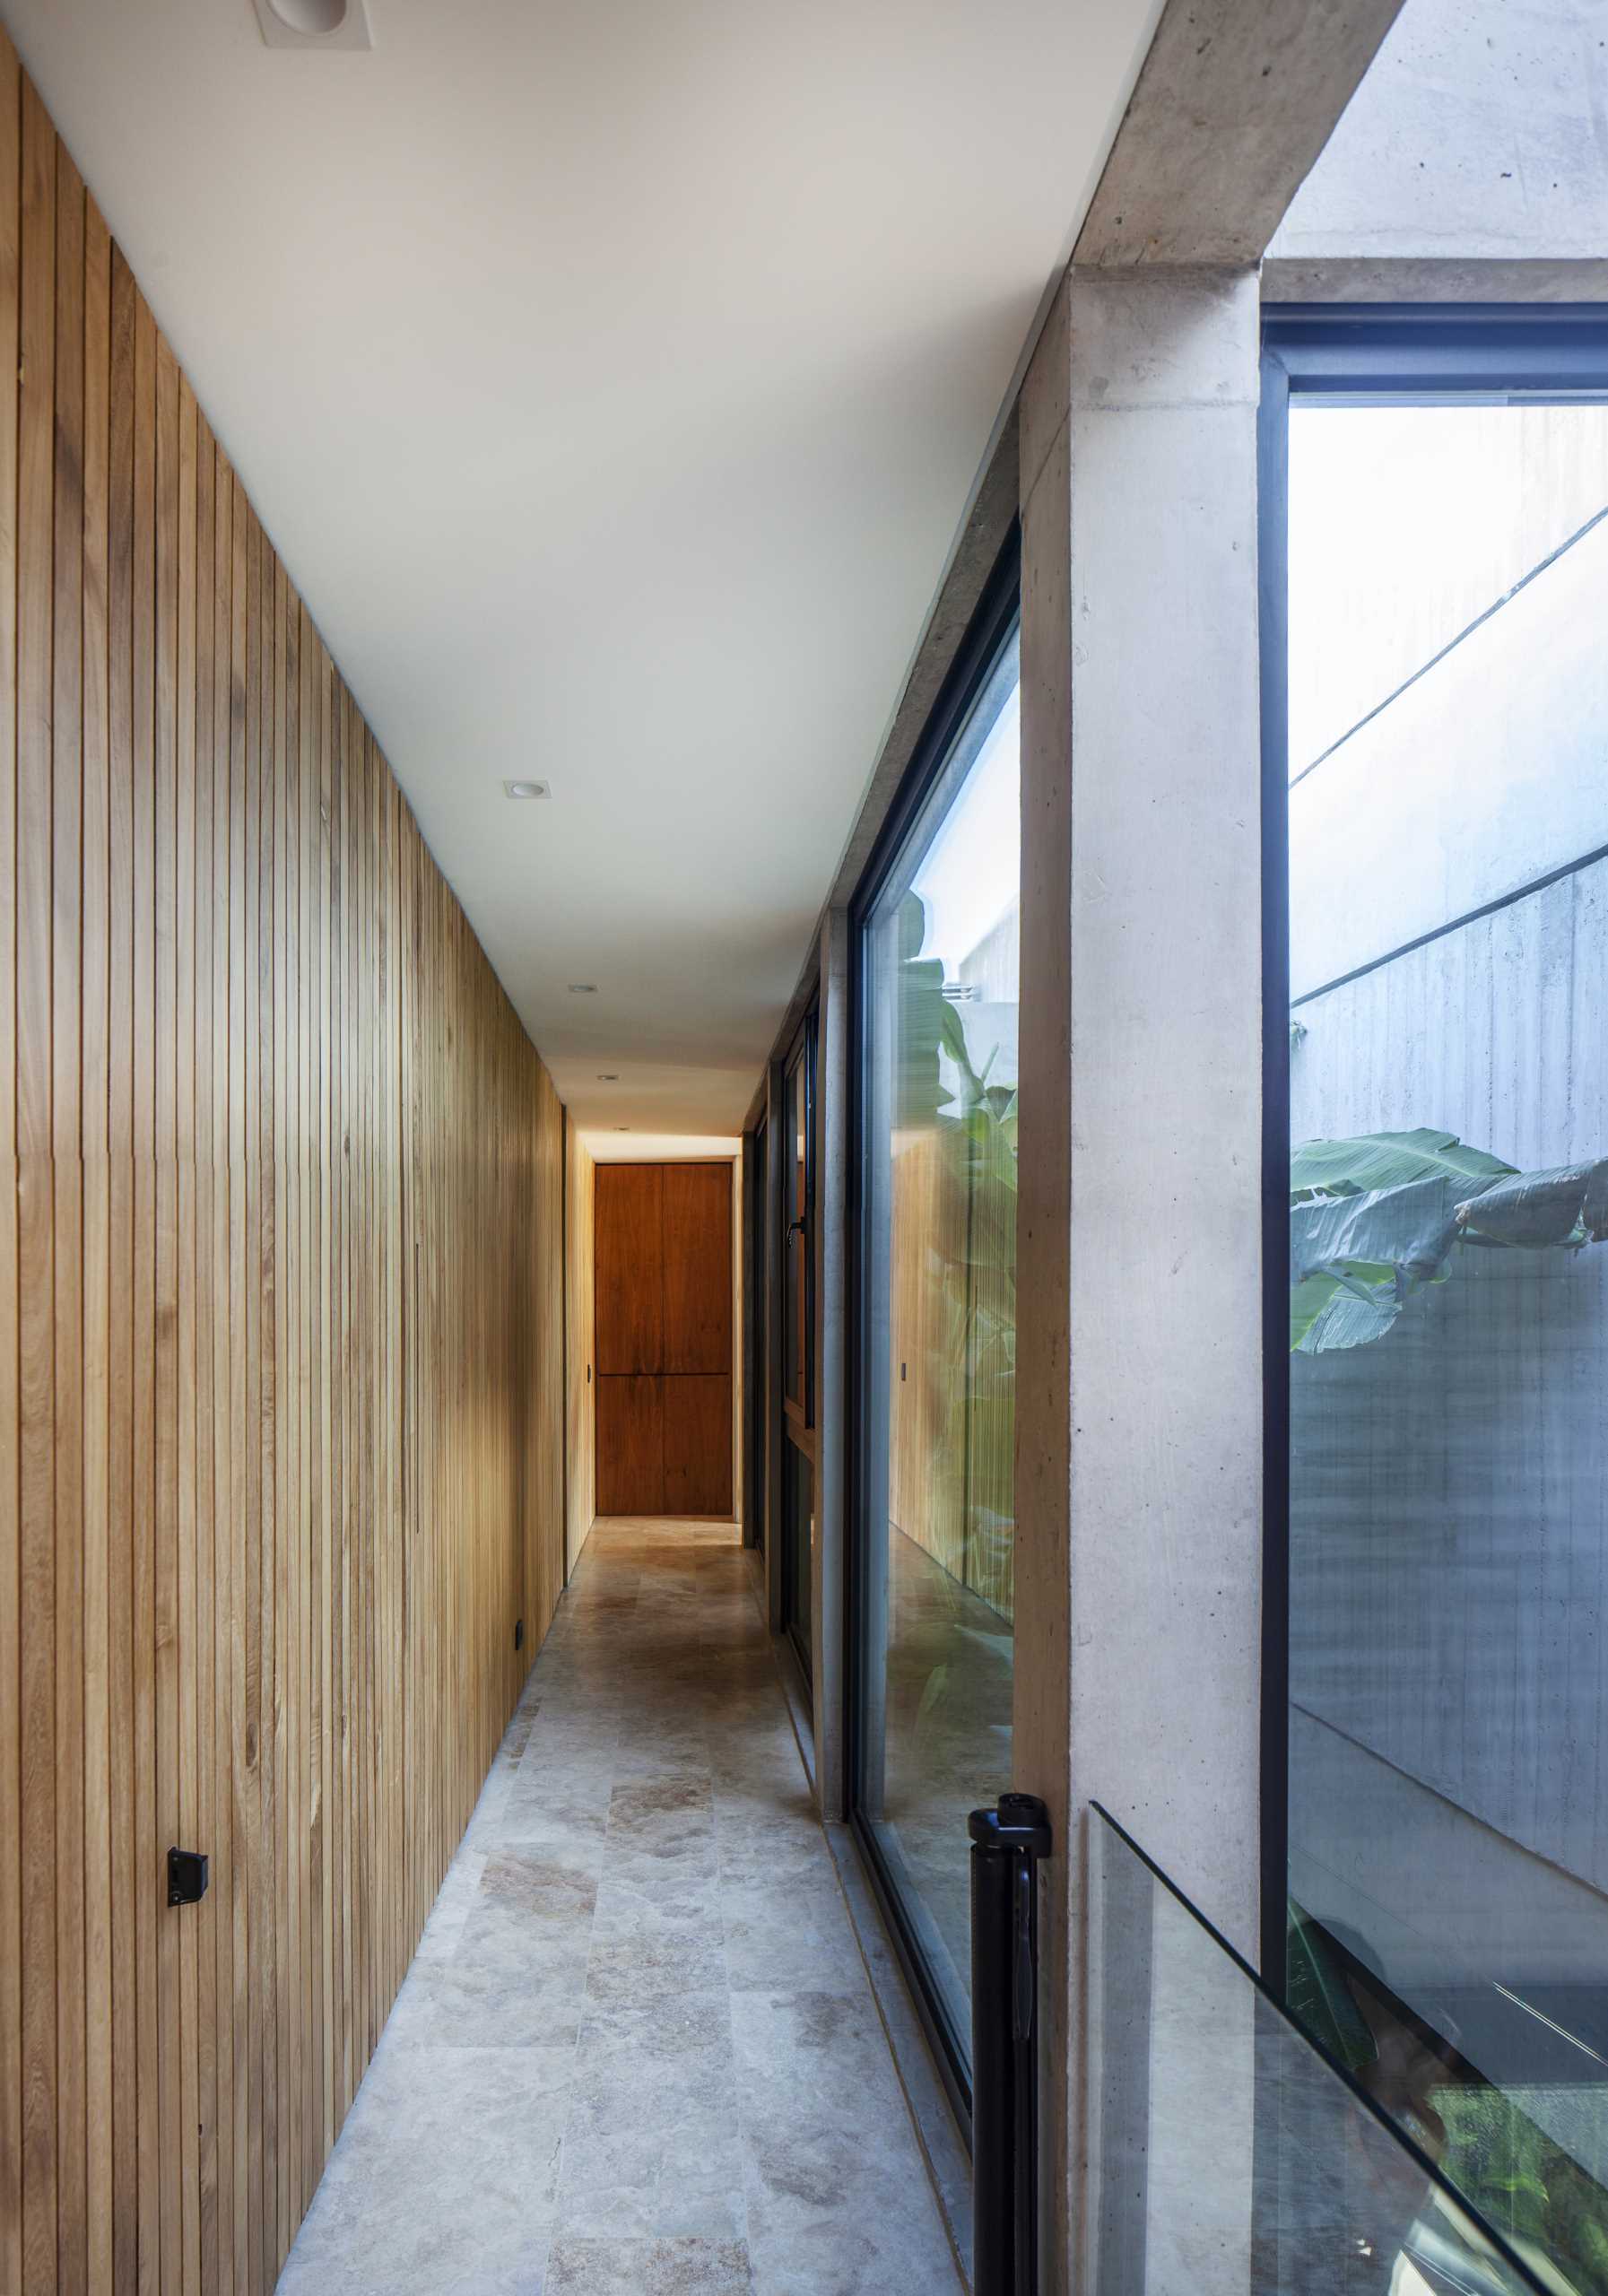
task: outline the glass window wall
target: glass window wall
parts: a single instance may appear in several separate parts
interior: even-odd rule
[[[891,1894],[954,2061],[963,2070],[969,2050],[969,1812],[1010,1785],[1013,1617],[1020,810],[1018,660],[1013,635],[987,664],[973,702],[859,921],[863,1065],[862,1390],[856,1761],[856,1813]]]
[[[1608,408],[1592,404],[1405,403],[1292,403],[1289,422],[1290,1418],[1289,1999],[1523,2255],[1575,2292],[1608,2292]]]
[[[813,1249],[811,1224],[813,1172],[813,1066],[815,1024],[813,1015],[801,1030],[784,1074],[783,1144],[783,1382],[785,1408],[801,1427],[812,1422]]]
[[[814,1074],[817,1017],[813,1012],[804,1022],[784,1070],[782,1118],[782,1334],[783,1382],[779,1436],[782,1446],[781,1619],[807,1674],[813,1672],[813,1588],[815,1536],[813,1401],[814,1365]]]

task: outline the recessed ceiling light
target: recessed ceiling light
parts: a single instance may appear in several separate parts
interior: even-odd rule
[[[321,47],[343,49],[368,49],[373,45],[365,0],[254,0],[265,45],[274,48]]]
[[[613,1130],[617,1133],[629,1133],[631,1128],[628,1126],[621,1125],[612,1127]]]
[[[547,799],[551,797],[551,785],[543,780],[510,779],[503,782],[506,796],[513,800]]]
[[[597,1081],[613,1083],[620,1080],[619,1072],[599,1072],[597,1077]]]
[[[569,993],[575,995],[594,995],[598,993],[596,984],[575,983],[569,985]]]

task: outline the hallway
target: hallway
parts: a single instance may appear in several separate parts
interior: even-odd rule
[[[419,2296],[656,2296],[755,2289],[769,2296],[917,2295],[959,2286],[954,2264],[805,1777],[743,1555],[727,1526],[600,1521],[588,1540],[279,2286],[284,2296],[364,2296],[406,2288]]]

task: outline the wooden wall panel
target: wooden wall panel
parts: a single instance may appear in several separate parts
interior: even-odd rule
[[[949,1265],[965,1265],[966,1193],[939,1136],[930,1129],[910,1133],[891,1161],[891,1196],[889,1505],[891,1521],[964,1584],[965,1575],[965,1465],[963,1421],[953,1406],[957,1317],[945,1293],[943,1272]]]
[[[662,1369],[665,1336],[663,1267],[664,1167],[653,1164],[604,1164],[595,1167],[595,1340],[597,1376],[656,1372]]]
[[[566,1324],[568,1370],[566,1569],[572,1571],[596,1513],[593,1378],[595,1373],[594,1162],[572,1124],[566,1128],[567,1177],[565,1198],[567,1270]]]
[[[19,2292],[271,2289],[558,1599],[564,1575],[564,1125],[556,1093],[426,848],[390,773],[11,48],[0,35],[0,2288]],[[211,1889],[198,1908],[166,1906],[166,1850],[175,1841],[211,1856]]]
[[[19,1382],[11,1375],[20,1350],[19,1216],[20,1202],[15,1058],[0,1056],[0,1583],[20,1594],[22,1550],[20,1513],[21,1420]],[[20,2288],[22,2283],[23,2223],[22,1860],[20,1855],[0,1861],[0,2286]],[[0,536],[16,534],[18,454],[21,100],[18,61],[9,41],[0,39]],[[17,839],[16,550],[0,548],[0,1026],[14,1033],[16,1012]],[[19,1846],[22,1839],[21,1605],[14,1599],[0,1600],[0,1841]]]
[[[663,1211],[664,1346],[661,1367],[666,1373],[730,1376],[733,1363],[733,1252],[732,1165],[687,1162],[662,1166]]]
[[[1014,1196],[987,1180],[969,1181],[941,1131],[908,1134],[891,1160],[889,1483],[890,1520],[1005,1620],[1013,1614],[1013,1359],[1002,1336],[1014,1330]]]
[[[566,1429],[566,1278],[564,1116],[552,1083],[543,1068],[537,1078],[537,1152],[533,1161],[531,1220],[536,1259],[536,1312],[531,1326],[531,1355],[526,1382],[526,1464],[529,1494],[525,1510],[526,1632],[540,1635],[553,1613],[566,1581],[565,1531]]]

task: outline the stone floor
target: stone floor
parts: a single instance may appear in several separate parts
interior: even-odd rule
[[[752,2290],[769,2296],[953,2296],[960,2283],[804,1771],[745,1559],[726,1526],[611,1520],[594,1529],[452,1867],[377,2052],[279,2284],[283,2296],[649,2296]]]

